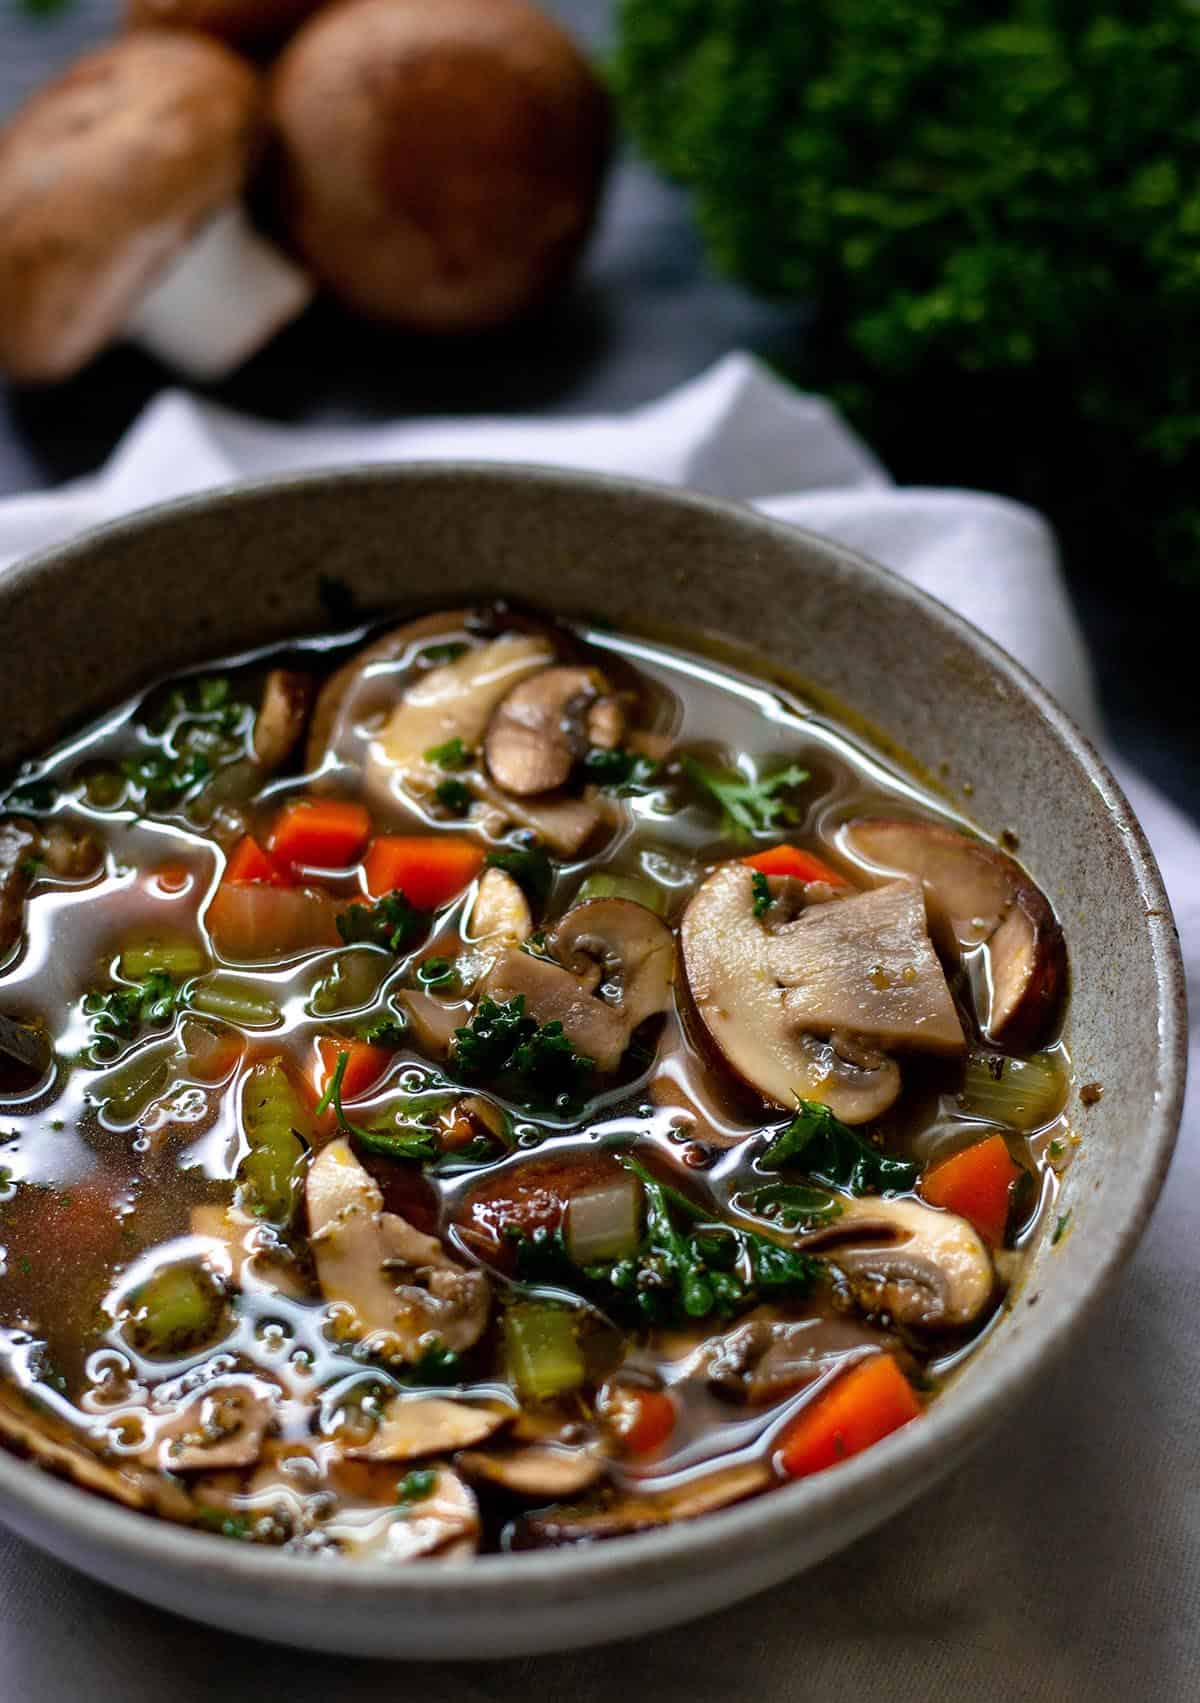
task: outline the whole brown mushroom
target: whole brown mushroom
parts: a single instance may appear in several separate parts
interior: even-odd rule
[[[242,50],[257,51],[277,46],[322,4],[325,0],[127,0],[126,21],[130,28],[181,28],[199,31],[216,37]]]
[[[274,183],[282,225],[315,274],[350,307],[377,321],[420,330],[463,333],[497,324],[527,309],[556,285],[577,256],[595,215],[608,151],[609,117],[605,94],[582,54],[557,24],[521,0],[347,0],[311,20],[294,38],[273,72],[271,104],[278,145]]]
[[[217,378],[234,368],[307,303],[313,290],[306,276],[252,229],[241,208],[240,197],[261,141],[263,118],[261,82],[251,66],[216,41],[183,32],[135,32],[79,60],[29,99],[0,130],[0,371],[21,382],[50,382],[69,377],[118,337],[131,337],[195,378]]]

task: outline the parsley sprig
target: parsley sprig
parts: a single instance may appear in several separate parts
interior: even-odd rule
[[[810,778],[807,771],[794,764],[763,778],[751,780],[739,772],[713,768],[694,757],[685,755],[681,760],[681,768],[691,782],[714,798],[721,808],[724,827],[734,835],[746,835],[767,832],[781,823],[792,823],[799,819],[799,808],[786,794],[802,786]]]

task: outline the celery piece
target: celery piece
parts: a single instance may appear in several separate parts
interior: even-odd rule
[[[375,1000],[382,982],[393,967],[393,959],[373,948],[354,948],[336,955],[328,973],[314,985],[308,999],[306,1008],[312,1016],[328,1017],[363,1008]]]
[[[106,1073],[96,1084],[91,1094],[102,1103],[106,1116],[119,1122],[132,1121],[140,1114],[153,1098],[165,1089],[169,1074],[168,1059],[161,1049],[151,1053],[138,1053],[119,1068]]]
[[[203,971],[207,964],[207,956],[195,942],[179,937],[148,937],[142,940],[127,944],[122,951],[120,963],[121,975],[130,982],[139,982],[153,972],[163,972],[178,982]]]
[[[614,898],[628,900],[639,904],[660,915],[666,910],[666,896],[656,884],[643,877],[600,872],[587,877],[576,894],[573,904],[578,905],[592,900]]]
[[[510,1306],[504,1317],[504,1335],[507,1365],[514,1384],[522,1397],[531,1400],[543,1400],[577,1388],[585,1381],[586,1370],[577,1335],[575,1314],[571,1309],[543,1301],[529,1301]]]
[[[214,1277],[197,1263],[164,1266],[136,1290],[130,1298],[127,1326],[131,1342],[142,1352],[158,1356],[188,1353],[210,1341],[216,1334],[223,1311],[223,1294]]]
[[[1061,1111],[1065,1103],[1067,1084],[1061,1061],[1054,1053],[1039,1053],[1023,1059],[994,1054],[976,1053],[968,1059],[958,1100],[962,1110],[972,1116],[1028,1133],[1052,1121]]]
[[[246,1078],[242,1101],[242,1121],[250,1151],[238,1169],[239,1205],[252,1214],[282,1226],[290,1224],[298,1203],[307,1152],[313,1133],[312,1118],[278,1058],[255,1065]]]
[[[193,1010],[251,1029],[273,1027],[282,1021],[282,1012],[276,1002],[247,988],[243,985],[218,974],[192,990],[188,1003]]]

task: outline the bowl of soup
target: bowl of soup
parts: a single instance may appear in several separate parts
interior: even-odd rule
[[[1178,1121],[1184,1028],[1177,947],[1155,865],[1113,780],[1065,717],[1007,656],[939,605],[839,546],[721,504],[634,484],[528,470],[429,467],[321,476],[222,493],[143,514],[13,570],[0,583],[9,656],[0,699],[0,1516],[54,1554],[148,1600],[238,1631],[359,1654],[495,1656],[627,1635],[733,1601],[849,1543],[945,1474],[1034,1387],[1131,1251],[1160,1185]]]

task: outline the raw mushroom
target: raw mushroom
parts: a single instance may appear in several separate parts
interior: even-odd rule
[[[289,669],[273,668],[267,674],[253,732],[253,757],[259,770],[270,774],[282,767],[300,743],[313,699],[313,681],[311,676]]]
[[[490,776],[503,791],[519,797],[542,794],[561,787],[569,780],[574,766],[592,744],[612,748],[620,743],[624,720],[603,676],[591,668],[561,666],[546,668],[514,688],[495,709],[488,726],[484,749]]]
[[[490,1290],[485,1274],[452,1261],[436,1238],[422,1234],[397,1215],[384,1212],[381,1191],[369,1173],[357,1162],[345,1140],[337,1139],[325,1147],[310,1166],[306,1188],[311,1246],[325,1300],[349,1312],[344,1322],[346,1333],[356,1339],[368,1339],[375,1350],[415,1364],[433,1345],[459,1353],[476,1343],[486,1327],[490,1308]]]
[[[796,1239],[795,1247],[827,1258],[842,1272],[857,1303],[871,1315],[884,1315],[905,1326],[929,1329],[954,1329],[976,1320],[992,1298],[996,1276],[988,1249],[972,1226],[959,1216],[908,1199],[844,1200],[838,1220]]]
[[[533,1443],[510,1449],[484,1452],[466,1451],[458,1457],[458,1467],[470,1479],[484,1481],[522,1497],[548,1502],[580,1494],[598,1482],[607,1469],[607,1457],[597,1446],[570,1447],[551,1444]]]
[[[951,1056],[965,1051],[965,1038],[940,965],[927,935],[921,890],[915,882],[894,882],[881,889],[804,909],[796,919],[779,923],[755,916],[752,871],[741,863],[727,863],[704,882],[687,907],[680,927],[683,958],[692,1000],[705,1030],[732,1070],[767,1100],[792,1107],[797,1097],[822,1101],[846,1122],[862,1123],[881,1113],[899,1094],[900,1074],[887,1053],[909,1049]]]
[[[173,1412],[161,1416],[151,1411],[146,1418],[158,1421],[152,1438],[138,1457],[148,1467],[181,1474],[244,1468],[258,1461],[267,1432],[274,1422],[278,1391],[261,1380],[235,1376],[215,1380]]]
[[[558,1021],[576,1051],[592,1059],[601,1072],[616,1070],[637,1027],[647,1018],[670,1007],[675,945],[667,926],[649,909],[627,899],[592,900],[569,911],[552,934],[548,945],[566,961],[561,965],[519,950],[508,950],[485,981],[485,991],[498,1002],[524,997],[526,1012],[542,1024]]]
[[[346,1449],[347,1458],[377,1461],[404,1461],[434,1454],[449,1454],[487,1440],[512,1419],[513,1409],[437,1397],[419,1397],[397,1396],[387,1404],[377,1428],[367,1443]]]
[[[517,1549],[538,1548],[624,1536],[657,1528],[675,1521],[696,1518],[768,1489],[773,1481],[771,1469],[765,1461],[751,1460],[686,1480],[679,1487],[646,1499],[631,1492],[581,1507],[554,1507],[525,1515],[517,1527],[513,1547]]]
[[[130,28],[183,28],[215,36],[242,50],[254,51],[278,46],[302,22],[323,4],[325,0],[127,0],[126,21]]]
[[[349,306],[377,321],[429,331],[462,332],[501,323],[532,304],[555,285],[576,257],[594,217],[608,151],[608,102],[586,61],[557,23],[521,0],[348,0],[319,14],[297,34],[275,69],[271,112],[277,134],[277,203],[288,234],[327,286]]]
[[[216,41],[186,32],[135,32],[85,57],[31,97],[0,132],[0,369],[19,382],[52,382],[70,377],[117,337],[131,337],[193,378],[210,381],[230,373],[303,309],[313,293],[307,276],[253,230],[239,201],[263,132],[261,86],[253,69]]]
[[[987,975],[975,979],[981,1027],[992,1041],[1008,1046],[1033,1046],[1057,1010],[1066,979],[1066,954],[1061,929],[1045,896],[1014,860],[996,848],[941,825],[902,820],[868,818],[849,823],[839,834],[842,848],[881,880],[900,873],[922,881],[935,934],[967,954],[986,946]]]

